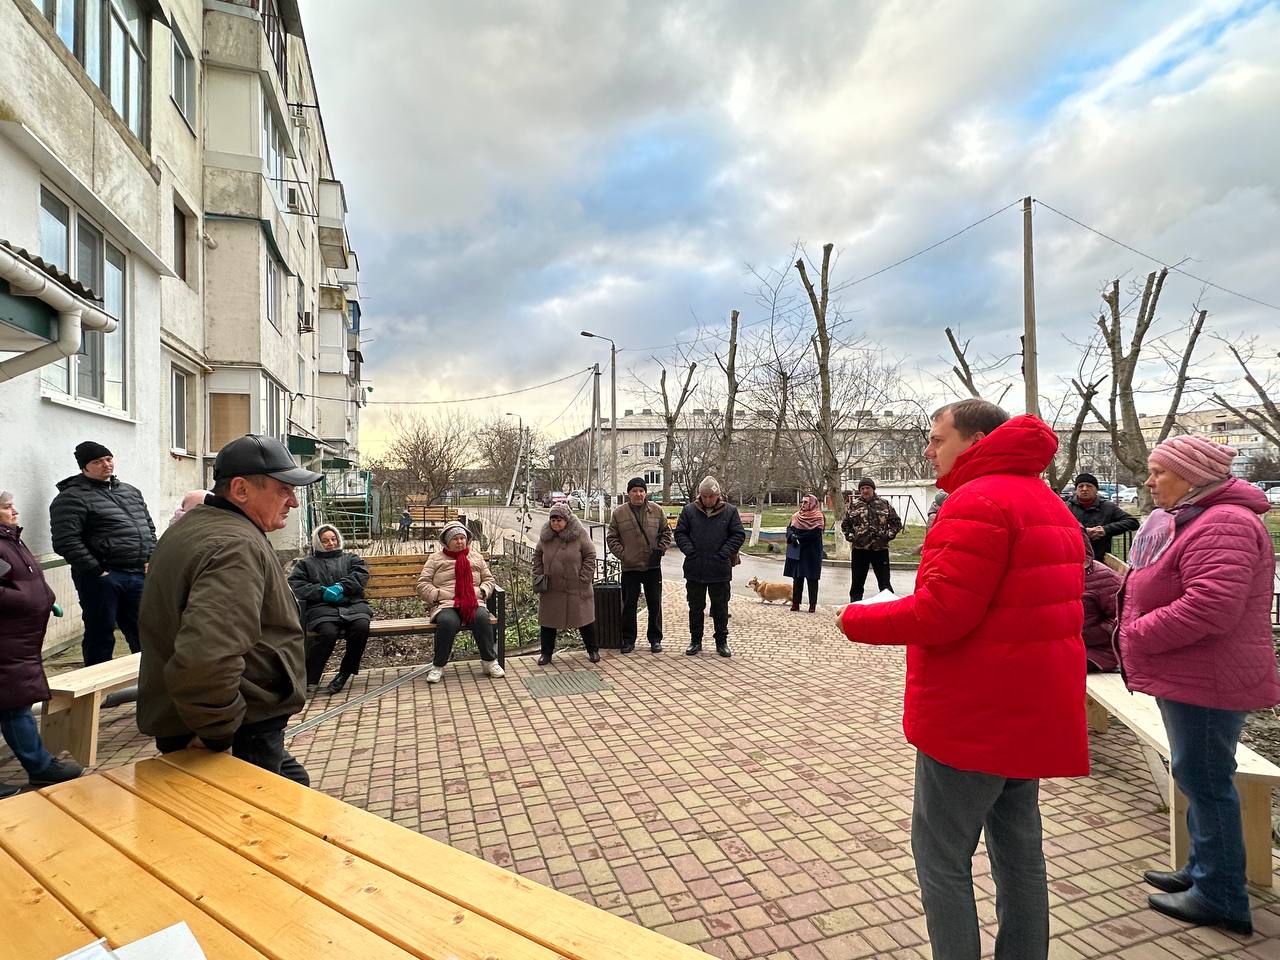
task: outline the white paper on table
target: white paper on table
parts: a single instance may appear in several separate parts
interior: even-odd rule
[[[118,960],[208,960],[187,924],[183,922],[178,923],[130,944],[119,947],[113,955]]]
[[[855,603],[859,605],[869,605],[890,602],[898,600],[903,598],[888,589],[884,589],[872,597],[859,601]]]
[[[105,939],[102,939],[78,949],[57,959],[58,960],[112,960],[117,956],[107,947]]]

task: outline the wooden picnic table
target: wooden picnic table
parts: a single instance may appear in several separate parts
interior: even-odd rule
[[[184,920],[210,960],[410,960],[553,960],[694,960],[704,953],[326,795],[222,754],[184,750],[0,801],[0,915],[7,917],[0,940],[0,960],[57,958],[102,936],[117,947]]]

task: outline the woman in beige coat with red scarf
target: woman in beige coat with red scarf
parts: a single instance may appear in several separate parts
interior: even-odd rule
[[[596,559],[595,547],[586,530],[565,504],[558,504],[551,509],[549,519],[541,532],[533,556],[534,590],[539,593],[539,622],[541,630],[541,654],[538,665],[550,664],[555,647],[558,629],[579,628],[590,662],[600,662],[594,635],[594,605],[593,584]]]
[[[476,550],[469,547],[469,533],[461,523],[453,522],[446,525],[439,537],[445,549],[429,556],[416,583],[416,592],[427,608],[427,617],[436,623],[433,664],[426,677],[427,683],[439,683],[443,678],[442,668],[449,662],[456,634],[465,627],[471,630],[479,649],[485,673],[494,678],[504,677],[504,671],[496,659],[493,618],[484,605],[498,587],[485,558]]]

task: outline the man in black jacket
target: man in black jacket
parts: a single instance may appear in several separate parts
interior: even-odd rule
[[[140,491],[115,477],[112,451],[100,443],[85,440],[74,449],[81,472],[56,484],[60,492],[49,506],[53,549],[69,563],[81,605],[84,628],[82,650],[85,666],[111,660],[114,649],[114,630],[118,624],[131,651],[139,652],[138,614],[144,576],[156,541],[155,526]]]
[[[1103,499],[1099,495],[1097,477],[1088,473],[1081,473],[1075,478],[1075,493],[1066,501],[1068,507],[1092,542],[1095,559],[1101,561],[1111,549],[1113,536],[1128,531],[1137,530],[1139,526],[1138,518],[1128,513],[1113,501]]]
[[[701,652],[706,604],[709,593],[717,655],[731,657],[728,642],[728,607],[734,557],[747,539],[737,507],[722,498],[720,484],[710,475],[700,483],[697,499],[686,504],[682,510],[674,535],[676,544],[685,556],[684,565],[689,613],[690,643],[685,652],[690,657]]]

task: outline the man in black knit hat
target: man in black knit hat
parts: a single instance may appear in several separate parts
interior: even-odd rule
[[[1103,498],[1099,494],[1099,484],[1095,475],[1083,471],[1075,479],[1075,491],[1065,502],[1092,543],[1095,559],[1101,562],[1107,553],[1112,551],[1112,537],[1127,531],[1137,530],[1139,526],[1138,518],[1130,514],[1114,502]]]
[[[69,563],[81,605],[84,628],[82,650],[85,666],[110,660],[114,650],[114,631],[118,625],[131,651],[139,652],[138,615],[144,576],[157,539],[154,524],[140,490],[115,477],[113,453],[101,443],[85,440],[74,449],[80,472],[57,483],[59,493],[49,506],[53,549]]]
[[[641,477],[634,477],[627,484],[627,501],[613,511],[606,536],[607,549],[620,560],[623,607],[621,653],[631,653],[634,649],[638,634],[637,617],[638,600],[642,589],[645,595],[648,618],[647,637],[652,653],[660,653],[662,649],[662,557],[674,540],[662,507],[648,500],[646,481]]]

